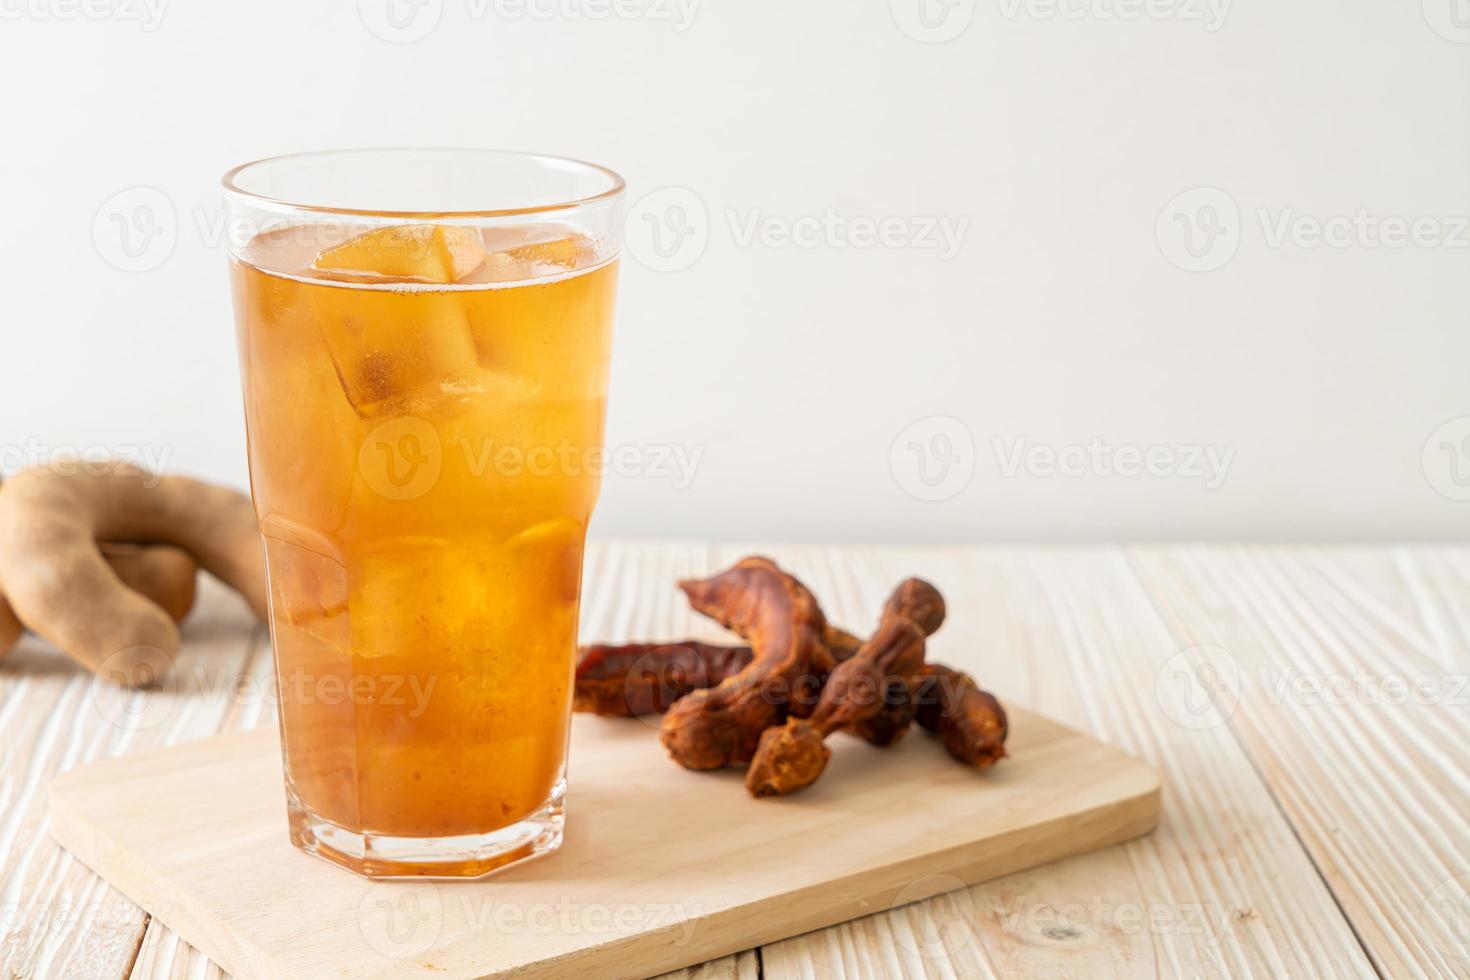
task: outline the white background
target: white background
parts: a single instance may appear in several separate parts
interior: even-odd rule
[[[660,472],[608,479],[596,529],[604,534],[920,541],[1003,539],[1460,537],[1470,510],[1470,394],[1470,131],[1470,5],[1461,0],[1152,0],[928,0],[929,30],[915,0],[773,2],[618,0],[505,0],[168,3],[155,23],[140,0],[0,0],[0,84],[4,99],[0,432],[4,470],[61,447],[145,448],[170,468],[244,485],[243,436],[216,180],[233,163],[294,150],[366,145],[464,145],[530,149],[594,159],[626,174],[637,227],[693,228],[671,272],[625,261],[609,433],[611,445],[701,454],[690,486]],[[820,231],[814,248],[740,235],[754,217],[775,233],[829,213],[842,221],[894,219],[894,243],[858,247],[840,231]],[[1017,446],[1065,453],[1098,440],[1077,474],[1051,473],[1037,455],[1010,466]],[[148,219],[162,232],[135,261],[121,252],[115,217]],[[1390,224],[1424,218],[1421,244],[1388,245],[1391,229],[1338,226],[1361,213]],[[937,217],[965,230],[952,257],[912,239]],[[1115,449],[1155,447],[1157,475],[1117,475]],[[1191,471],[1192,446],[1230,462],[1214,480]],[[1347,231],[1338,246],[1311,243],[1312,221]],[[389,2],[411,17],[396,33],[384,15]],[[1198,260],[1183,248],[1191,222]]]

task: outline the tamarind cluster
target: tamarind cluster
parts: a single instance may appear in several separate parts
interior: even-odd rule
[[[266,615],[266,578],[254,508],[244,494],[185,477],[159,476],[122,461],[84,466],[62,461],[23,471],[0,484],[0,657],[7,653],[27,628],[92,670],[131,687],[154,682],[179,650],[178,624],[193,607],[197,571],[202,568],[241,594],[258,618]]]
[[[847,732],[883,748],[900,740],[913,722],[938,735],[953,758],[977,768],[987,768],[1005,755],[1006,716],[998,701],[963,672],[926,661],[926,640],[942,625],[946,612],[943,597],[933,585],[915,577],[901,582],[885,604],[876,632],[866,642],[829,623],[808,588],[767,558],[749,557],[713,577],[679,582],[692,606],[744,639],[748,646],[725,646],[697,641],[585,646],[576,673],[575,706],[578,711],[621,717],[662,714],[661,740],[674,762],[697,771],[746,764],[746,787],[755,796],[785,795],[810,785],[823,773],[831,753],[824,740],[835,731]]]

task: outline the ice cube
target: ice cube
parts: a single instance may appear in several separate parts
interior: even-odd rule
[[[334,365],[308,296],[324,288],[248,270],[235,292],[244,306],[249,330],[242,332],[241,356],[247,390],[246,415],[251,438],[249,445],[257,499],[264,512],[280,515],[309,527],[336,528],[344,518],[361,438],[361,420],[344,394],[340,374]]]
[[[529,233],[518,235],[508,230],[486,234],[492,250],[481,265],[463,279],[464,283],[489,284],[529,282],[591,267],[599,258],[596,242],[584,235],[576,234],[527,242],[523,240]]]
[[[456,283],[470,274],[485,260],[486,254],[482,234],[478,229],[424,224],[392,226],[371,231],[321,251],[312,263],[312,270],[362,277],[436,284]]]
[[[569,649],[575,634],[575,607],[580,579],[584,526],[571,518],[552,518],[520,532],[509,540],[482,533],[447,538],[430,535],[405,535],[373,542],[348,556],[351,647],[354,657],[369,659],[400,657],[417,669],[456,670],[491,676],[523,669],[527,653]]]
[[[401,407],[402,401],[417,391],[437,389],[440,385],[466,376],[478,367],[478,357],[462,297],[455,293],[329,287],[311,291],[314,312],[345,394],[360,416],[366,418]]]
[[[516,261],[555,271],[567,271],[588,267],[596,263],[597,253],[596,243],[585,235],[573,235],[568,237],[515,247],[504,253]]]
[[[511,562],[520,569],[528,582],[544,582],[550,595],[569,604],[578,600],[585,532],[583,524],[570,518],[554,518],[539,523],[517,534],[506,546]]]
[[[443,380],[437,385],[419,389],[402,401],[401,406],[406,413],[445,422],[445,435],[452,439],[462,435],[493,434],[494,425],[484,413],[528,408],[541,390],[537,380],[507,372],[477,365]],[[470,421],[468,430],[462,433],[454,423],[467,412],[478,412],[480,417]]]
[[[268,518],[263,529],[271,594],[271,606],[280,642],[287,631],[301,634],[340,654],[345,654],[349,645],[347,571],[335,546],[320,535],[276,518]],[[306,650],[292,650],[299,657]]]
[[[446,665],[491,642],[494,580],[486,563],[492,549],[469,538],[454,542],[428,535],[411,535],[374,542],[354,556],[350,568],[351,643],[354,655],[365,658],[404,657]]]
[[[507,283],[524,282],[536,278],[536,272],[533,264],[516,259],[509,251],[491,253],[468,280],[478,284]]]

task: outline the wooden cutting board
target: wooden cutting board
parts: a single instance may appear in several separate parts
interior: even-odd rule
[[[960,765],[919,729],[889,751],[835,735],[830,769],[813,788],[788,798],[755,801],[745,793],[739,772],[697,773],[681,770],[665,758],[651,724],[577,716],[574,723],[566,842],[560,851],[479,882],[369,882],[297,851],[288,843],[277,734],[270,728],[97,762],[56,778],[51,788],[52,830],[65,848],[189,942],[241,978],[319,978],[640,977],[703,961],[1141,835],[1157,824],[1161,783],[1153,769],[1123,753],[1037,715],[1011,709],[1010,757],[984,774]],[[948,932],[933,942],[963,941],[963,915]]]

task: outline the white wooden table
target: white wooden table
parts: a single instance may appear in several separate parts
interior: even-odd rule
[[[583,636],[609,640],[719,634],[687,610],[671,583],[679,576],[710,570],[753,550],[771,554],[808,581],[834,620],[866,629],[891,585],[907,573],[928,576],[948,595],[951,617],[931,645],[932,657],[971,668],[1001,699],[1041,711],[1149,759],[1165,774],[1164,816],[1151,837],[733,956],[676,975],[706,978],[1073,976],[1470,976],[1470,547],[1279,548],[1263,546],[1102,549],[883,549],[630,543],[594,547],[589,555]],[[189,622],[174,689],[132,696],[102,685],[33,639],[0,664],[0,978],[217,978],[220,970],[60,850],[48,835],[45,787],[51,776],[88,759],[273,723],[268,643],[232,597],[212,587]]]

